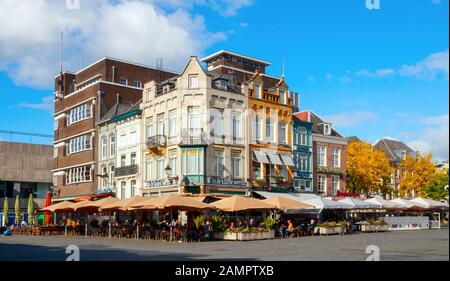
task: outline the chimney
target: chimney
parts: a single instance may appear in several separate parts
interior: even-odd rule
[[[103,99],[104,95],[103,91],[99,90],[98,93],[98,99],[99,103],[98,101],[99,112],[98,121],[100,120],[104,113],[103,110],[104,105],[103,104]]]

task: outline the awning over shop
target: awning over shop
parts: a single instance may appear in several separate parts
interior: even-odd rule
[[[266,153],[265,153],[261,151],[254,151],[254,154],[257,160],[257,162],[265,164],[270,164],[269,160],[268,159]]]
[[[292,159],[291,155],[287,154],[282,154],[280,155],[285,165],[288,166],[294,167],[295,165]]]
[[[268,154],[271,164],[276,165],[283,165],[283,162],[282,162],[279,154]]]

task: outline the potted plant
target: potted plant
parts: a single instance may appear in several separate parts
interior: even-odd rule
[[[389,229],[389,225],[383,220],[368,220],[366,224],[362,224],[361,227],[361,231],[364,232],[381,232],[388,231]]]
[[[343,225],[339,224],[341,223],[333,222],[322,222],[324,223],[319,223],[317,226],[319,234],[322,235],[326,235],[339,234],[343,232]]]
[[[194,220],[194,223],[198,231],[200,231],[201,226],[204,220],[205,219],[201,216],[197,216]]]

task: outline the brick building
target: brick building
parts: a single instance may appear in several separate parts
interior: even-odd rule
[[[304,111],[296,114],[296,117],[304,121],[312,123],[313,157],[313,181],[314,193],[328,197],[333,197],[337,195],[337,191],[346,192],[346,156],[347,140],[333,127],[331,123],[327,122],[311,111]]]
[[[173,77],[177,73],[170,72],[120,60],[108,58],[104,58],[75,73],[65,72],[55,77],[55,83],[54,118],[55,122],[54,137],[53,183],[54,187],[54,201],[65,200],[75,197],[91,195],[97,191],[97,181],[96,177],[100,174],[96,167],[98,155],[97,150],[98,142],[97,138],[99,134],[97,124],[106,113],[116,104],[118,95],[122,102],[134,104],[141,99],[143,86],[150,81],[162,81]]]

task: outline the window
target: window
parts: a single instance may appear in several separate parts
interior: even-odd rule
[[[331,157],[333,167],[340,167],[340,149],[338,148],[332,148]]]
[[[279,175],[281,178],[282,176],[284,180],[288,180],[288,178],[287,167],[283,165],[284,166],[278,166],[279,168],[278,167],[279,171]]]
[[[54,158],[56,159],[58,156],[58,149],[56,146],[54,149]]]
[[[318,194],[325,194],[326,192],[326,176],[324,175],[318,175],[318,183],[317,181],[318,185],[317,187],[318,189]]]
[[[287,135],[286,127],[286,123],[284,122],[279,122],[279,132],[278,130],[279,136],[279,143],[282,144],[286,144],[286,133]]]
[[[92,105],[87,103],[82,105],[71,110],[68,117],[67,125],[69,126],[72,124],[88,119],[92,117]]]
[[[114,183],[114,180],[115,166],[110,166],[110,170],[109,181],[111,185],[115,184]],[[114,186],[110,186],[112,187]]]
[[[121,167],[122,167],[126,166],[126,155],[121,155]]]
[[[57,130],[58,128],[58,119],[55,119],[54,122],[54,130]]]
[[[336,195],[338,190],[339,190],[340,184],[340,177],[336,175],[332,175],[331,178],[331,190],[332,196]]]
[[[157,179],[162,179],[166,178],[165,171],[165,169],[164,164],[165,160],[164,158],[160,158],[159,160],[158,158],[156,165],[157,173],[156,175]]]
[[[232,126],[231,130],[233,139],[240,138],[242,137],[241,130],[241,114],[239,113],[233,113],[232,116],[232,122],[231,126]]]
[[[153,179],[153,175],[152,171],[153,161],[150,159],[149,158],[146,162],[146,179],[147,181]]]
[[[218,109],[213,109],[212,116],[212,128],[211,132],[213,136],[222,136],[224,133],[224,122],[223,111]]]
[[[128,143],[129,145],[134,144],[140,143],[139,142],[139,141],[137,137],[137,133],[136,131],[132,131],[131,133],[130,131]]]
[[[213,152],[213,163],[214,175],[218,177],[224,177],[224,150],[222,149],[214,149]]]
[[[161,114],[157,116],[157,135],[165,135],[165,123],[164,114]]]
[[[174,110],[174,111],[169,112],[169,138],[175,138],[177,135],[177,111]]]
[[[136,180],[132,180],[131,183],[131,197],[134,197],[136,193]]]
[[[201,149],[187,149],[183,150],[183,174],[186,175],[193,175],[198,176],[199,174],[203,174],[203,150]]]
[[[303,153],[299,153],[298,156],[298,170],[302,172],[308,172],[309,170],[309,158],[308,154]]]
[[[259,162],[255,161],[253,161],[253,170],[252,168],[253,172],[253,178],[256,179],[260,179],[262,177],[261,168],[261,164]]]
[[[116,146],[116,136],[114,135],[112,136],[110,136],[110,156],[113,157],[115,156]]]
[[[261,85],[258,83],[254,83],[254,97],[258,99],[261,99]]]
[[[189,75],[189,89],[198,89],[199,87],[199,79],[198,75]]]
[[[146,92],[146,102],[150,102],[152,95],[153,94],[152,89],[148,89]]]
[[[106,188],[108,184],[108,178],[104,176],[107,176],[107,167],[102,167],[102,177],[100,178],[101,180],[101,186],[102,188]]]
[[[297,132],[298,134],[296,138],[296,144],[300,145],[307,146],[309,145],[307,133],[307,129],[303,127],[299,127]]]
[[[254,120],[253,121],[253,140],[261,140],[261,120],[259,116],[255,116]]]
[[[274,140],[275,133],[274,130],[274,124],[273,120],[269,119],[267,119],[266,122],[266,137],[268,142],[273,142]]]
[[[280,98],[281,104],[286,105],[287,103],[286,90],[282,89],[280,89]]]
[[[108,154],[107,153],[107,137],[105,136],[104,135],[101,139],[101,143],[102,159],[106,159]]]
[[[135,81],[134,84],[134,86],[138,88],[142,88],[142,82],[140,81]]]
[[[171,171],[171,177],[176,177],[177,173],[177,150],[171,150],[169,154],[169,165],[172,170]]]
[[[84,167],[79,167],[68,170],[66,174],[66,184],[73,184],[75,183],[86,182],[91,180],[91,167],[89,166],[82,166]]]
[[[294,183],[296,188],[301,190],[302,191],[312,191],[311,185],[311,181],[306,179],[301,179],[299,180],[295,180]]]
[[[188,129],[196,129],[200,128],[200,107],[198,106],[191,106],[189,107],[188,108]]]
[[[324,134],[326,135],[330,135],[331,133],[331,125],[329,124],[324,124],[323,127],[324,125],[323,129],[324,127]]]
[[[242,159],[241,152],[239,151],[232,151],[231,154],[231,176],[234,178],[241,178],[242,176]]]
[[[153,120],[150,118],[146,120],[146,135],[147,139],[153,136]]]
[[[170,92],[171,88],[170,84],[166,84],[164,85],[163,86],[163,92],[164,94]]]
[[[318,156],[317,158],[318,162],[318,166],[326,166],[326,147],[324,146],[319,146],[317,148],[317,152]]]
[[[82,151],[91,149],[91,135],[84,135],[69,140],[68,146],[66,147],[67,151],[66,150],[67,155],[68,155]]]
[[[119,83],[120,84],[124,85],[128,85],[128,80],[125,78],[120,78]]]
[[[131,156],[131,165],[136,165],[137,164],[136,159],[136,153],[132,153]]]
[[[126,182],[121,182],[121,199],[125,199],[126,193],[125,194],[126,190]]]
[[[226,81],[222,80],[218,80],[214,81],[214,84],[216,88],[222,90],[226,91],[227,89],[227,85]]]

